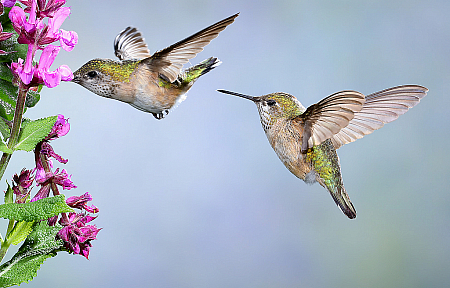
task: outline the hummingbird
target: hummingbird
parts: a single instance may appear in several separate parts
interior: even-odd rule
[[[197,55],[207,45],[223,31],[228,25],[232,24],[239,13],[237,13],[202,30],[170,46],[151,55],[142,35],[136,28],[128,27],[117,35],[114,41],[114,49],[119,61],[108,59],[94,59],[89,61],[76,71],[72,81],[79,84],[96,94],[108,98],[112,98],[127,103],[140,110],[151,113],[157,119],[162,119],[174,105],[184,100],[186,93],[198,78],[221,64],[220,60],[215,57],[211,57],[190,68],[182,70],[182,66]]]
[[[380,128],[385,124],[393,121],[417,104],[428,92],[427,88],[416,85],[404,85],[383,90],[366,96],[358,91],[343,91],[335,93],[306,108],[291,94],[281,92],[258,96],[251,96],[224,90],[216,91],[237,96],[253,101],[256,105],[259,113],[261,123],[270,144],[279,158],[291,173],[308,184],[318,183],[329,191],[333,199],[342,212],[351,219],[356,218],[356,211],[344,187],[338,155],[336,150],[345,144],[352,142],[365,136]]]

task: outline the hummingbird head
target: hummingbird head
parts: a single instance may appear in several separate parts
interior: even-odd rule
[[[125,66],[120,62],[111,60],[99,59],[94,59],[89,61],[76,71],[74,73],[74,77],[72,81],[86,88],[96,94],[105,97],[110,97],[113,95],[117,85],[119,83],[128,81],[130,75],[134,68],[130,71],[130,65]]]
[[[273,93],[261,96],[251,96],[233,92],[224,90],[216,90],[219,92],[228,94],[248,99],[254,102],[257,106],[260,117],[260,119],[264,129],[267,130],[277,121],[281,119],[288,120],[302,114],[306,110],[304,106],[292,95],[287,93],[281,92]]]
[[[111,94],[110,88],[111,86],[109,83],[111,82],[110,78],[105,68],[107,64],[105,60],[99,59],[95,59],[89,61],[76,71],[74,73],[74,77],[72,81],[86,88],[96,94],[106,97]]]

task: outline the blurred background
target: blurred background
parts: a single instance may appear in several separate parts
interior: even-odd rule
[[[113,38],[128,25],[138,27],[153,53],[237,12],[241,15],[192,61],[192,66],[213,55],[223,61],[221,66],[201,78],[188,93],[188,98],[161,121],[124,103],[100,97],[73,83],[63,83],[55,89],[45,89],[37,106],[24,115],[33,119],[61,113],[70,118],[71,130],[68,135],[52,143],[54,150],[70,160],[67,165],[57,164],[67,170],[78,189],[66,191],[67,197],[90,191],[101,213],[94,223],[103,229],[93,243],[89,259],[64,253],[45,262],[34,281],[24,287],[410,287],[445,287],[450,285],[450,229],[449,156],[448,149],[450,116],[446,110],[450,103],[450,2],[445,0],[417,1],[324,1],[253,1],[249,0],[205,1],[117,1],[68,0],[72,13],[61,28],[78,32],[80,42],[71,53],[61,51],[52,68],[67,63],[73,71],[92,58],[113,58]],[[431,89],[420,104],[394,122],[366,137],[339,149],[345,186],[358,213],[356,220],[349,220],[336,206],[327,191],[318,184],[310,186],[295,177],[283,166],[270,146],[262,129],[255,105],[249,101],[216,92],[220,88],[252,95],[260,95],[281,91],[294,94],[306,107],[339,90],[356,90],[366,94],[402,84],[419,84]],[[33,168],[33,154],[16,152],[4,178],[9,179],[23,167]]]

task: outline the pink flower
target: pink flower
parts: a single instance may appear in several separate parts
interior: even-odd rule
[[[101,230],[94,225],[85,225],[90,222],[96,218],[82,213],[69,213],[68,217],[61,217],[59,223],[64,227],[58,232],[57,237],[63,240],[65,247],[74,253],[82,255],[88,259],[90,247],[92,246],[90,242],[96,239],[97,234]]]
[[[24,10],[17,6],[12,7],[9,16],[15,30],[19,35],[18,42],[22,44],[28,44],[28,51],[26,60],[19,59],[17,63],[11,63],[11,69],[15,76],[19,78],[25,84],[31,86],[36,86],[40,84],[44,84],[50,88],[56,87],[62,81],[71,81],[73,78],[73,73],[67,65],[62,65],[54,71],[49,70],[61,48],[67,51],[71,51],[78,42],[78,36],[76,32],[70,31],[60,30],[61,25],[70,14],[70,8],[61,6],[65,4],[65,0],[50,0],[47,2],[44,0],[21,0],[22,3],[28,7]],[[43,50],[37,67],[32,64],[37,49]],[[45,46],[56,41],[60,41],[60,46],[51,45]],[[42,21],[46,17],[50,17],[47,25]],[[29,13],[29,18],[26,17],[25,12]],[[4,37],[11,37],[5,33]],[[0,50],[0,54],[7,53]],[[3,35],[0,32],[0,41]]]
[[[38,12],[40,17],[53,17],[58,8],[59,8],[66,3],[66,0],[49,0],[47,3],[46,0],[37,0],[38,2]]]
[[[43,142],[42,145],[40,153],[45,155],[47,157],[51,157],[55,159],[59,162],[65,164],[69,161],[68,160],[63,158],[53,150],[52,146],[47,142]]]
[[[73,50],[74,46],[78,43],[78,36],[76,32],[74,31],[66,31],[62,29],[61,28],[60,38],[60,42],[61,46],[64,50],[69,52]]]
[[[36,20],[36,11],[35,7],[36,5],[33,0],[33,5],[30,12],[32,12],[28,18],[28,21],[25,15],[25,11],[21,8],[17,6],[12,7],[9,13],[9,17],[12,23],[15,30],[19,35],[18,39],[18,43],[23,44],[34,44],[36,36],[38,30],[44,28],[46,24],[43,24],[41,20]]]
[[[45,172],[43,163],[42,162],[44,158],[49,168],[53,168],[53,162],[48,158],[54,158],[59,162],[65,164],[69,161],[63,158],[53,150],[52,146],[47,142],[56,139],[67,134],[70,129],[70,125],[67,119],[64,118],[65,115],[59,114],[57,120],[48,135],[44,139],[44,140],[37,145],[35,150],[36,172],[36,181],[41,183],[45,181],[48,177]],[[41,157],[42,154],[45,157]]]
[[[56,184],[60,186],[65,190],[69,190],[76,187],[70,179],[71,175],[68,175],[64,169],[60,172],[58,167],[55,172],[50,172],[46,173],[45,171],[38,176],[36,173],[36,181],[41,187],[37,194],[32,198],[31,202],[48,197],[52,183]]]
[[[53,150],[53,149],[49,143],[44,141],[44,143],[43,141],[39,147],[39,143],[35,150],[36,158],[36,181],[41,183],[43,182],[49,177],[45,171],[40,155],[43,154],[46,162],[50,169],[54,166],[51,160],[47,158],[51,158],[50,157],[55,159],[59,162],[65,164],[69,161],[68,160],[63,158]]]
[[[4,6],[7,7],[13,7],[15,5],[16,1],[17,0],[3,0],[1,1]]]
[[[49,69],[61,48],[53,45],[49,45],[44,48],[40,57],[39,63],[35,72],[36,82],[40,84],[44,83],[47,87],[52,88],[60,84],[60,81],[70,81],[73,79],[73,75],[68,66],[64,65],[60,66],[56,71],[50,72]]]
[[[37,67],[33,66],[32,62],[34,50],[34,46],[30,44],[28,48],[27,58],[25,64],[22,59],[18,58],[18,63],[11,63],[11,69],[14,74],[18,75],[24,84],[31,84],[35,85],[40,84],[45,84],[47,87],[52,88],[60,84],[61,81],[71,81],[73,78],[73,73],[67,65],[62,65],[54,71],[49,71],[50,67],[60,50],[60,47],[49,45],[43,50]]]
[[[12,64],[11,62],[11,68],[12,72],[19,76],[23,83],[26,84],[30,84],[33,78],[33,75],[35,71],[35,67],[32,64],[32,57],[28,57],[33,53],[33,45],[29,45],[28,49],[27,58],[25,64],[23,64],[23,59],[19,58],[17,63],[13,62]]]
[[[32,202],[49,197],[49,195],[51,187],[50,182],[49,184],[43,185],[39,190],[37,194],[32,198],[30,202]]]
[[[13,190],[16,195],[16,203],[24,203],[26,199],[29,194],[29,190],[28,189],[32,184],[33,180],[34,182],[34,177],[30,174],[32,174],[32,171],[24,168],[21,172],[20,175],[15,174],[13,177],[14,183],[15,181],[16,185],[13,185]]]
[[[39,46],[45,45],[59,40],[62,48],[67,51],[71,51],[78,42],[78,36],[76,32],[72,31],[59,30],[61,26],[64,21],[70,14],[70,7],[62,7],[52,12],[53,16],[49,19],[48,24],[43,31],[41,38],[38,41]]]
[[[69,132],[70,128],[70,124],[68,123],[68,119],[64,119],[64,115],[60,114],[59,113],[58,118],[53,127],[51,131],[48,135],[44,140],[53,140],[65,135]]]
[[[70,14],[70,8],[68,7],[62,7],[58,9],[57,9],[54,14],[52,18],[49,18],[48,23],[48,27],[49,27],[47,36],[50,37],[58,38],[59,30],[62,24],[65,20]]]
[[[59,168],[57,168],[53,176],[53,182],[60,186],[65,190],[69,190],[73,188],[77,188],[70,179],[72,175],[68,175],[65,169],[64,169],[60,172],[59,173]]]
[[[11,36],[12,38],[13,33],[11,33],[3,32],[3,28],[1,24],[0,25],[0,41],[3,41],[9,39]]]
[[[76,208],[81,210],[83,209],[91,213],[98,213],[99,209],[95,206],[93,205],[89,206],[88,207],[87,202],[92,201],[92,197],[87,191],[86,193],[80,196],[75,196],[69,197],[66,201],[67,205],[73,208]]]

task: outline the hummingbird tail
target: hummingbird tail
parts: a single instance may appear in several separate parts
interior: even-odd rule
[[[184,71],[184,74],[181,80],[182,83],[190,83],[197,80],[199,77],[207,73],[222,63],[218,58],[214,57],[211,57],[194,66],[189,68]]]
[[[342,186],[334,187],[336,189],[331,189],[327,187],[333,199],[337,205],[345,215],[346,215],[351,219],[357,218],[356,217],[356,211],[343,185]]]
[[[313,148],[308,150],[306,158],[313,163],[316,179],[322,186],[328,190],[335,202],[344,214],[348,216],[351,220],[356,217],[356,211],[344,187],[344,186],[340,169],[339,158],[331,141],[329,139],[318,146],[314,146]]]

